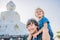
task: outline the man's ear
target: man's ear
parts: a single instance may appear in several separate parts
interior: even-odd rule
[[[36,26],[36,29],[38,29],[38,26]]]

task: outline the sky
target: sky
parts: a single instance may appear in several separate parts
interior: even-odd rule
[[[25,24],[27,23],[28,19],[32,18],[36,18],[34,12],[35,14],[35,9],[39,7],[43,9],[45,13],[45,15],[49,20],[51,24],[52,29],[54,33],[55,34],[59,29],[60,31],[60,0],[0,0],[0,15],[1,13],[2,12],[7,11],[6,6],[6,5],[9,1],[13,1],[14,2],[16,6],[16,10],[14,11],[18,12],[18,13],[20,16],[20,21]]]

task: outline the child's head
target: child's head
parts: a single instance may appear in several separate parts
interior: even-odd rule
[[[44,12],[41,8],[37,8],[35,12],[35,16],[38,18],[42,18],[44,16]]]
[[[38,23],[35,19],[29,19],[27,23],[27,28],[31,35],[32,34],[33,34],[37,31]]]

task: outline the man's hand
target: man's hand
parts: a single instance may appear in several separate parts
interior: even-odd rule
[[[32,38],[32,34],[29,34],[28,38],[27,39],[27,40],[31,40]]]

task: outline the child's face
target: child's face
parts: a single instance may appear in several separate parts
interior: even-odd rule
[[[44,14],[43,10],[39,9],[37,10],[36,10],[35,15],[37,18],[41,18],[45,15]]]
[[[36,27],[35,24],[30,23],[32,24],[28,25],[28,30],[30,33],[31,34],[35,33],[37,29],[37,25]]]

